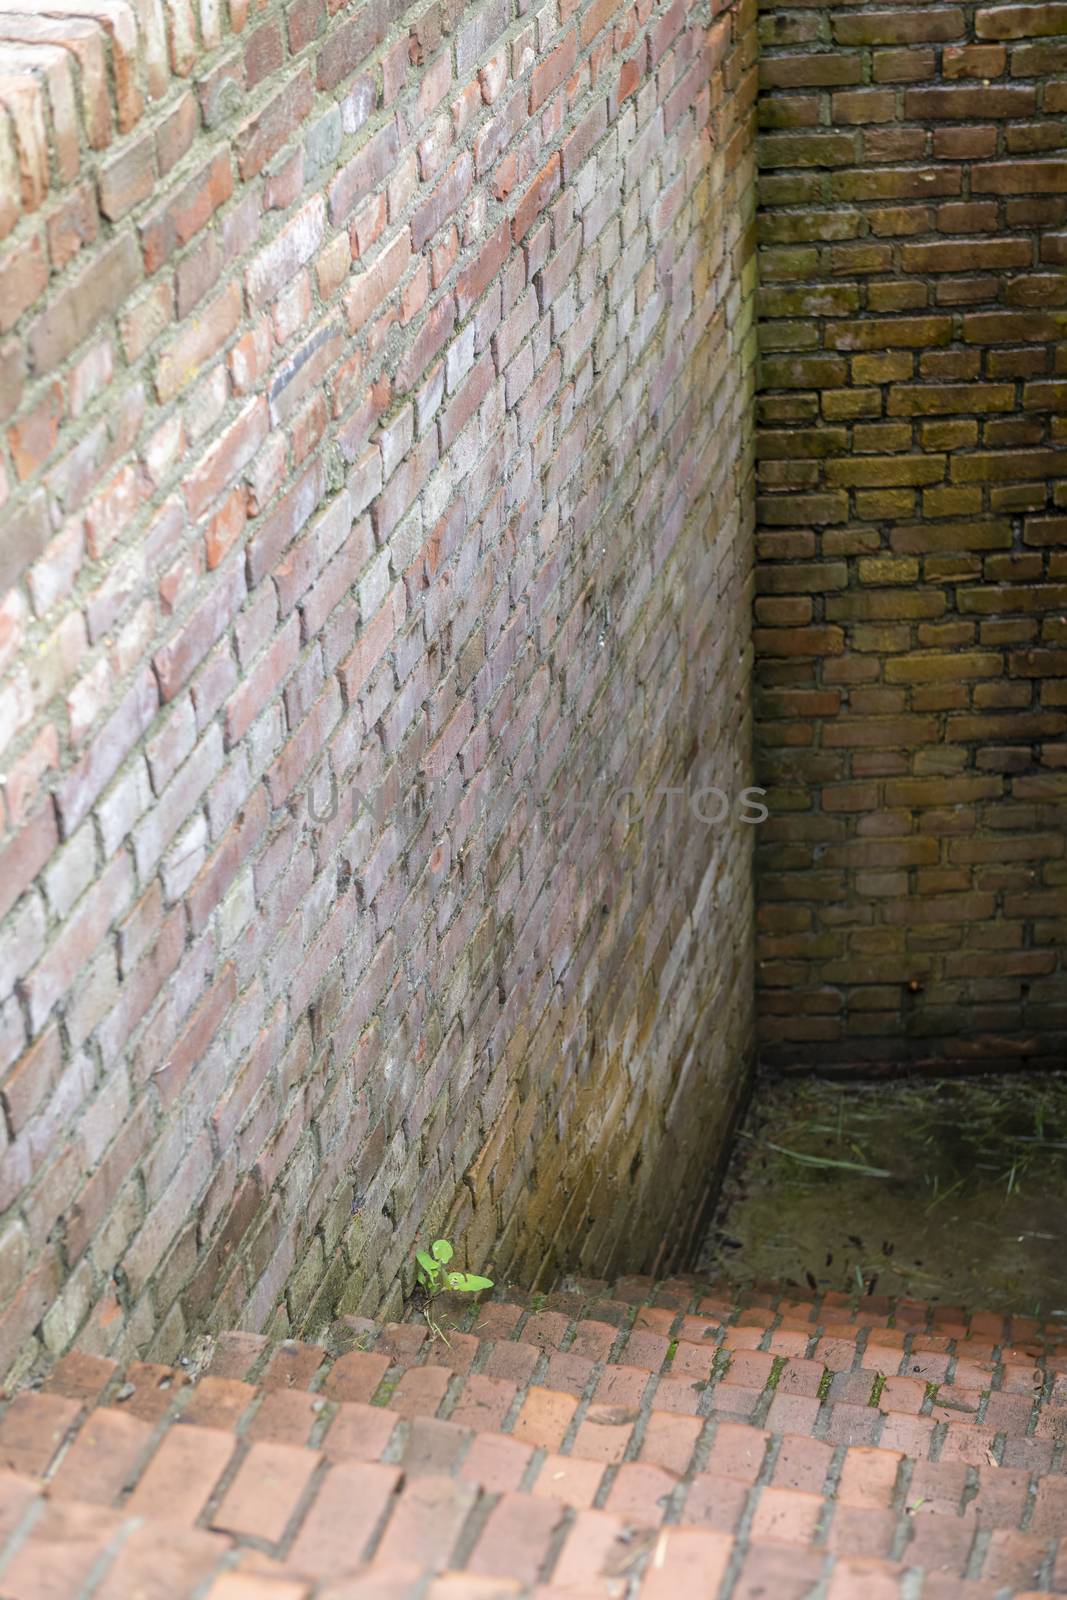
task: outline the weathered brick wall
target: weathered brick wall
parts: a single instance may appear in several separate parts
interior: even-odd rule
[[[757,588],[758,736],[773,816],[760,836],[759,900],[762,1052],[778,1065],[1062,1062],[1067,1033],[1065,805],[1067,798],[1067,437],[1063,415],[1067,393],[1067,5],[800,5],[769,1],[761,16],[760,479]]]
[[[333,1309],[397,1309],[401,1274],[415,1239],[447,1229],[470,1264],[523,1275],[653,1264],[666,1231],[687,1216],[739,1091],[751,1029],[750,827],[700,824],[691,801],[709,783],[736,796],[749,781],[751,381],[753,349],[755,6],[586,0],[262,5],[117,0],[77,16],[4,13],[0,84],[0,629],[3,838],[0,848],[0,1373],[68,1343],[170,1356],[202,1325],[304,1329]]]

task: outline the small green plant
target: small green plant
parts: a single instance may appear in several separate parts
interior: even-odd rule
[[[438,1295],[448,1292],[474,1294],[493,1286],[493,1280],[479,1275],[448,1269],[454,1255],[453,1245],[447,1240],[439,1239],[433,1242],[429,1251],[416,1250],[417,1280],[427,1296],[426,1319],[433,1333],[448,1342],[433,1314],[433,1302]]]

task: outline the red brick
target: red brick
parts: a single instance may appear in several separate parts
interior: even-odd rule
[[[74,1595],[82,1591],[91,1573],[121,1526],[121,1517],[100,1507],[58,1501],[45,1503],[40,1516],[33,1524],[27,1540],[19,1546],[6,1566],[4,1578],[5,1589],[13,1596]]]
[[[100,211],[112,222],[118,221],[139,203],[151,196],[156,182],[156,149],[153,137],[146,133],[101,166],[98,181]]]
[[[273,1389],[263,1395],[244,1431],[247,1439],[303,1446],[308,1444],[311,1432],[318,1422],[323,1406],[322,1400],[304,1390]]]
[[[232,1435],[216,1429],[176,1427],[170,1429],[149,1462],[124,1507],[130,1515],[160,1518],[165,1521],[192,1525],[199,1517],[234,1450],[235,1441]]]
[[[699,1419],[653,1411],[647,1419],[639,1453],[639,1459],[664,1468],[680,1476],[687,1472],[703,1426]]]
[[[571,1448],[578,1457],[610,1463],[621,1462],[628,1448],[637,1413],[622,1406],[592,1404],[588,1409],[580,1423]]]
[[[386,35],[399,9],[396,0],[387,0],[372,13],[360,14],[341,25],[332,27],[326,42],[317,59],[317,85],[320,90],[334,89],[357,68]]]
[[[228,1540],[202,1530],[143,1523],[125,1538],[95,1593],[102,1600],[128,1600],[135,1594],[139,1600],[167,1600],[176,1592],[191,1592],[218,1569],[228,1550]]]
[[[554,1503],[528,1495],[505,1493],[496,1501],[469,1557],[468,1564],[470,1572],[496,1576],[504,1572],[521,1583],[533,1583],[546,1564],[554,1533],[562,1518],[562,1508]]]
[[[350,332],[357,333],[377,310],[403,276],[411,256],[411,245],[407,233],[402,233],[383,250],[372,266],[354,276],[345,295],[345,306]]]
[[[733,1541],[728,1535],[710,1530],[670,1526],[660,1532],[638,1592],[641,1600],[668,1600],[680,1593],[693,1596],[695,1600],[710,1600],[717,1594],[733,1550]]]
[[[0,915],[5,915],[32,882],[58,845],[58,833],[54,808],[46,802],[9,843],[0,849]]]
[[[530,1448],[507,1436],[491,1433],[479,1433],[473,1438],[456,1474],[465,1482],[475,1484],[490,1493],[501,1493],[518,1489],[524,1477],[533,1453]]]
[[[390,1408],[403,1417],[433,1416],[440,1405],[448,1388],[451,1376],[446,1368],[425,1366],[410,1369],[404,1373],[392,1394],[389,1402]]]
[[[147,1452],[152,1433],[150,1425],[114,1407],[105,1407],[93,1411],[79,1430],[73,1444],[65,1453],[49,1485],[51,1497],[101,1505],[115,1504],[123,1487],[135,1478],[137,1464]]]
[[[604,1511],[581,1509],[571,1522],[553,1568],[553,1584],[549,1594],[597,1593],[614,1580],[608,1575],[624,1572],[633,1564],[633,1551],[628,1547],[633,1535],[632,1527]]]
[[[313,1577],[328,1577],[357,1565],[397,1491],[401,1476],[396,1467],[350,1462],[333,1466],[319,1487],[288,1556],[289,1562],[299,1571]]]
[[[233,421],[189,473],[184,488],[185,500],[191,516],[198,517],[237,477],[249,464],[266,437],[268,430],[268,410],[260,396],[249,400]]]
[[[140,277],[139,253],[133,235],[126,231],[115,236],[73,280],[69,282],[30,325],[26,333],[26,346],[32,370],[38,375],[51,371],[79,346],[95,328],[121,305]]]
[[[45,1393],[61,1395],[69,1399],[93,1403],[97,1401],[115,1373],[117,1364],[111,1360],[77,1351],[72,1351],[59,1359],[48,1375],[42,1387]]]
[[[747,1511],[750,1494],[749,1488],[738,1480],[707,1474],[697,1474],[691,1481],[685,1496],[684,1519],[687,1524],[715,1529],[725,1533],[736,1532]]]
[[[706,1465],[708,1472],[753,1484],[759,1475],[766,1451],[767,1436],[758,1430],[726,1421],[718,1423]]]
[[[814,1544],[824,1505],[821,1496],[772,1486],[764,1486],[759,1492],[751,1526],[752,1537],[758,1541],[807,1547]]]
[[[0,1419],[0,1469],[34,1477],[42,1477],[79,1416],[80,1402],[57,1395],[22,1392],[13,1398]]]
[[[510,231],[506,222],[501,222],[481,247],[477,255],[469,266],[459,272],[456,283],[456,299],[458,316],[463,319],[477,302],[499,272],[508,256],[510,245]]]
[[[618,1470],[605,1502],[605,1509],[621,1517],[656,1524],[665,1514],[675,1487],[674,1475],[650,1465],[626,1461]]]
[[[450,1413],[450,1418],[458,1424],[478,1430],[501,1430],[512,1405],[517,1389],[515,1384],[483,1374],[474,1374],[467,1377],[458,1400]]]
[[[344,1460],[350,1458],[367,1461],[377,1461],[382,1457],[396,1428],[398,1419],[392,1414],[380,1408],[356,1402],[342,1402],[338,1407],[321,1442],[322,1451],[330,1459]]]
[[[453,164],[427,200],[416,210],[411,223],[411,243],[417,253],[434,236],[449,218],[455,214],[471,189],[473,178],[473,169],[470,155],[464,152]]]
[[[856,1447],[848,1450],[842,1465],[837,1494],[838,1501],[842,1504],[875,1510],[889,1508],[893,1503],[895,1487],[902,1457],[894,1451]]]
[[[376,1550],[377,1559],[381,1561],[410,1561],[435,1570],[447,1568],[461,1530],[476,1499],[477,1491],[470,1485],[439,1477],[422,1476],[405,1485]]]
[[[165,199],[140,223],[138,228],[146,272],[152,274],[203,229],[215,212],[229,199],[233,192],[233,175],[229,149],[224,149],[217,152],[183,187],[175,197]]]
[[[512,225],[512,234],[516,243],[521,243],[540,214],[560,187],[561,179],[561,157],[556,153],[543,167],[517,206]]]
[[[513,1435],[522,1442],[548,1450],[558,1450],[577,1408],[577,1402],[569,1396],[531,1385],[512,1430]]]
[[[219,1530],[276,1544],[280,1541],[302,1498],[320,1460],[318,1452],[286,1444],[255,1442],[250,1448],[212,1518],[212,1526]]]
[[[591,1508],[598,1494],[606,1468],[598,1461],[548,1453],[544,1459],[532,1489],[533,1494],[552,1499],[578,1510]]]
[[[0,264],[0,333],[5,333],[15,326],[24,311],[31,306],[46,287],[48,279],[48,262],[43,234],[35,230],[20,244],[5,248],[4,257]]]
[[[330,219],[335,226],[342,224],[351,216],[361,201],[385,180],[396,166],[400,147],[396,122],[389,122],[340,169],[329,186]]]
[[[90,959],[96,946],[130,902],[132,886],[131,868],[128,856],[118,854],[78,904],[76,910],[65,922],[59,935],[26,981],[27,1002],[35,1031],[40,1029],[53,1006],[66,992],[82,968]]]
[[[359,1350],[354,1350],[343,1355],[335,1361],[322,1386],[322,1391],[329,1399],[349,1401],[369,1402],[377,1390],[389,1367],[390,1363],[387,1356]]]
[[[157,359],[156,374],[156,395],[163,403],[172,398],[199,374],[200,368],[220,350],[234,332],[242,315],[241,295],[237,283],[231,283],[207,306],[200,311],[191,327],[181,333],[162,349]]]
[[[305,65],[257,110],[246,117],[235,132],[233,141],[240,178],[247,181],[263,170],[281,147],[295,135],[312,108],[313,94],[310,70]]]
[[[573,71],[577,55],[577,32],[572,30],[565,37],[562,42],[537,63],[531,75],[529,106],[531,114],[537,111]]]

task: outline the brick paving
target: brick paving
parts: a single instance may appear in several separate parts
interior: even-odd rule
[[[757,1599],[972,1600],[1067,1592],[1067,1328],[907,1301],[732,1293],[696,1279],[631,1279],[467,1307],[447,1346],[415,1320],[379,1326],[357,1317],[335,1323],[321,1346],[238,1333],[220,1335],[201,1374],[114,1363],[73,1352],[4,1403],[0,1416],[0,1594],[7,1600],[179,1600],[535,1600]]]

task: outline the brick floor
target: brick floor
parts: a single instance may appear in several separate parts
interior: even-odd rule
[[[770,1290],[740,1297],[692,1280],[631,1280],[544,1297],[529,1311],[520,1295],[473,1308],[446,1350],[417,1320],[378,1328],[355,1319],[336,1325],[321,1347],[231,1333],[218,1339],[204,1375],[73,1354],[0,1405],[0,1597],[11,1600],[315,1600],[586,1600],[594,1595],[639,1600],[890,1600],[981,1600],[1067,1592],[1067,1337],[1062,1329],[906,1303],[778,1300]]]

